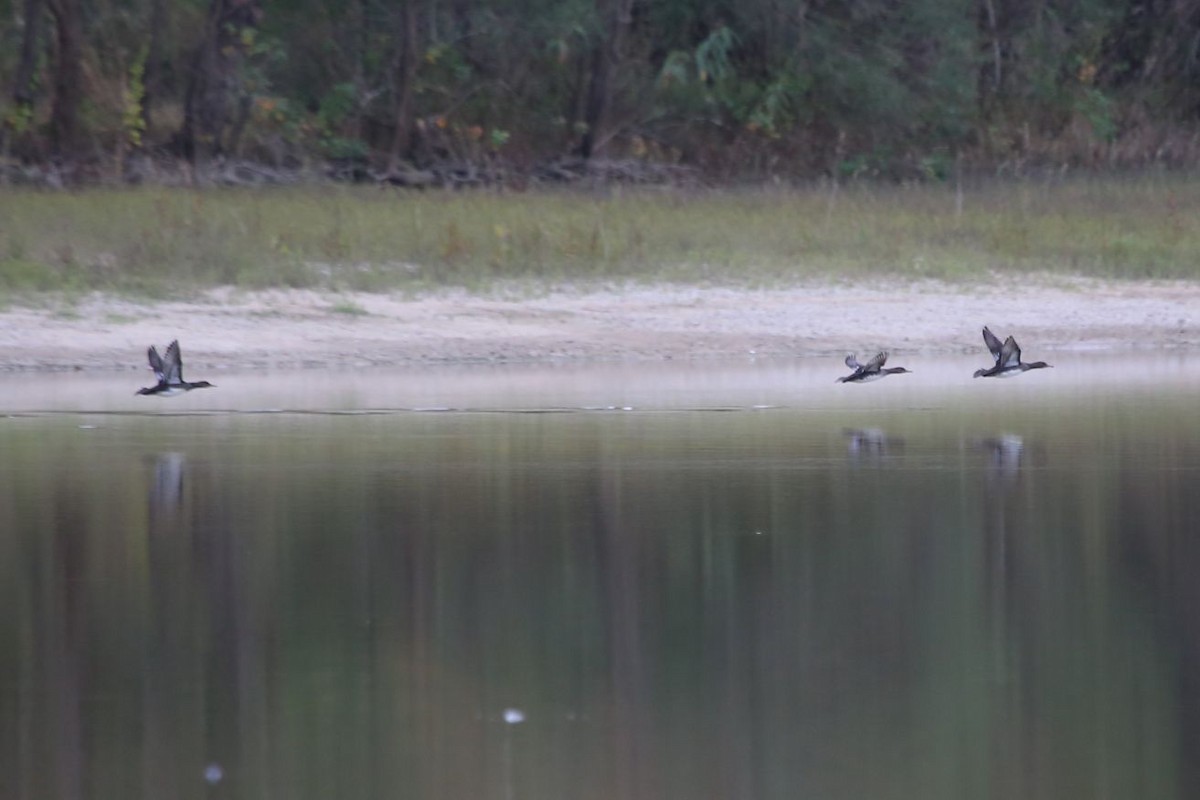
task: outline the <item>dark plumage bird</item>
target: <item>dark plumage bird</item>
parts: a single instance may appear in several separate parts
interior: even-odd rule
[[[985,326],[983,330],[983,338],[995,362],[993,367],[986,369],[979,369],[974,373],[974,377],[1011,377],[1033,369],[1047,368],[1052,366],[1043,361],[1025,363],[1021,362],[1021,349],[1011,334],[1003,343]]]
[[[836,382],[846,382],[863,383],[877,380],[892,374],[899,374],[912,372],[903,367],[883,368],[889,354],[885,351],[879,353],[865,364],[860,364],[853,353],[845,358],[845,365],[855,371],[851,375],[838,378]]]
[[[161,356],[153,345],[148,348],[148,357],[150,368],[154,372],[158,382],[155,386],[140,389],[136,395],[155,395],[166,397],[181,394],[194,389],[214,387],[209,381],[188,382],[183,380],[180,348],[178,340],[173,340],[166,349],[165,355]]]

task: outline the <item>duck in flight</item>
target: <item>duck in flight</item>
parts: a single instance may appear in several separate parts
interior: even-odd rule
[[[1043,361],[1025,363],[1021,362],[1021,349],[1011,334],[1003,343],[985,326],[983,330],[983,338],[995,362],[991,368],[977,370],[974,374],[974,378],[983,377],[1011,377],[1033,369],[1047,368],[1052,366]]]
[[[911,371],[903,367],[883,368],[889,355],[886,351],[881,351],[865,364],[860,364],[854,354],[849,354],[845,359],[845,365],[855,371],[850,375],[838,378],[836,382],[846,382],[863,383],[877,380],[892,374],[910,373]]]
[[[155,395],[166,397],[177,395],[194,389],[214,387],[209,381],[187,382],[182,379],[182,365],[179,342],[175,339],[166,347],[165,355],[161,356],[153,345],[148,348],[148,357],[150,368],[154,372],[158,382],[155,386],[140,389],[136,395]]]

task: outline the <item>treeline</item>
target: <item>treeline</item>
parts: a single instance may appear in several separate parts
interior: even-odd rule
[[[1193,165],[1200,154],[1200,4],[1173,0],[396,0],[0,0],[1,157],[6,165],[53,164],[100,177],[126,177],[131,165],[148,161],[200,164],[235,161],[276,169],[330,169],[345,177],[415,176],[450,167],[464,175],[535,174],[569,177],[574,165],[604,161],[634,172],[688,168],[719,179],[826,174],[940,178],[960,168],[1019,171],[1034,165],[1104,168],[1154,164]]]

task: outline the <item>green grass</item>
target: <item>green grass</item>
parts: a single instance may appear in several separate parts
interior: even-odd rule
[[[122,325],[131,324],[139,321],[136,316],[114,313],[106,313],[102,319],[106,324],[117,325]]]
[[[614,191],[605,195],[561,191],[508,195],[489,193],[410,193],[341,187],[259,190],[130,189],[61,193],[9,190],[0,195],[0,293],[104,289],[161,296],[217,285],[417,291],[446,285],[485,289],[503,280],[531,282],[639,280],[769,285],[816,277],[855,279],[872,276],[966,280],[998,273],[1041,273],[1135,279],[1200,277],[1200,178],[1151,175],[1119,178],[992,182],[967,188],[958,213],[954,188],[943,186],[859,186],[786,190]]]
[[[351,301],[341,301],[328,307],[331,313],[353,317],[370,315],[368,311],[360,305]]]

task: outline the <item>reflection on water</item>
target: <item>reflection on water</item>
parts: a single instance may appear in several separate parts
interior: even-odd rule
[[[1013,434],[1004,434],[997,437],[984,438],[978,442],[978,446],[986,455],[990,477],[1003,484],[1010,485],[1015,482],[1021,473],[1022,465],[1026,450],[1025,443],[1021,436]]]
[[[153,457],[154,477],[150,492],[150,505],[151,527],[158,527],[155,518],[172,515],[178,512],[182,503],[186,454],[177,452],[160,453]]]
[[[19,798],[309,797],[516,798],[604,797],[927,798],[1195,797],[1200,789],[1200,588],[1200,411],[1187,390],[1107,395],[1089,390],[1039,406],[1029,393],[982,402],[664,413],[394,414],[383,416],[21,417],[0,422],[0,797]]]
[[[888,435],[882,430],[878,428],[848,428],[843,431],[847,442],[847,451],[848,457],[852,463],[880,463],[890,455],[902,453],[904,448],[904,439]]]

